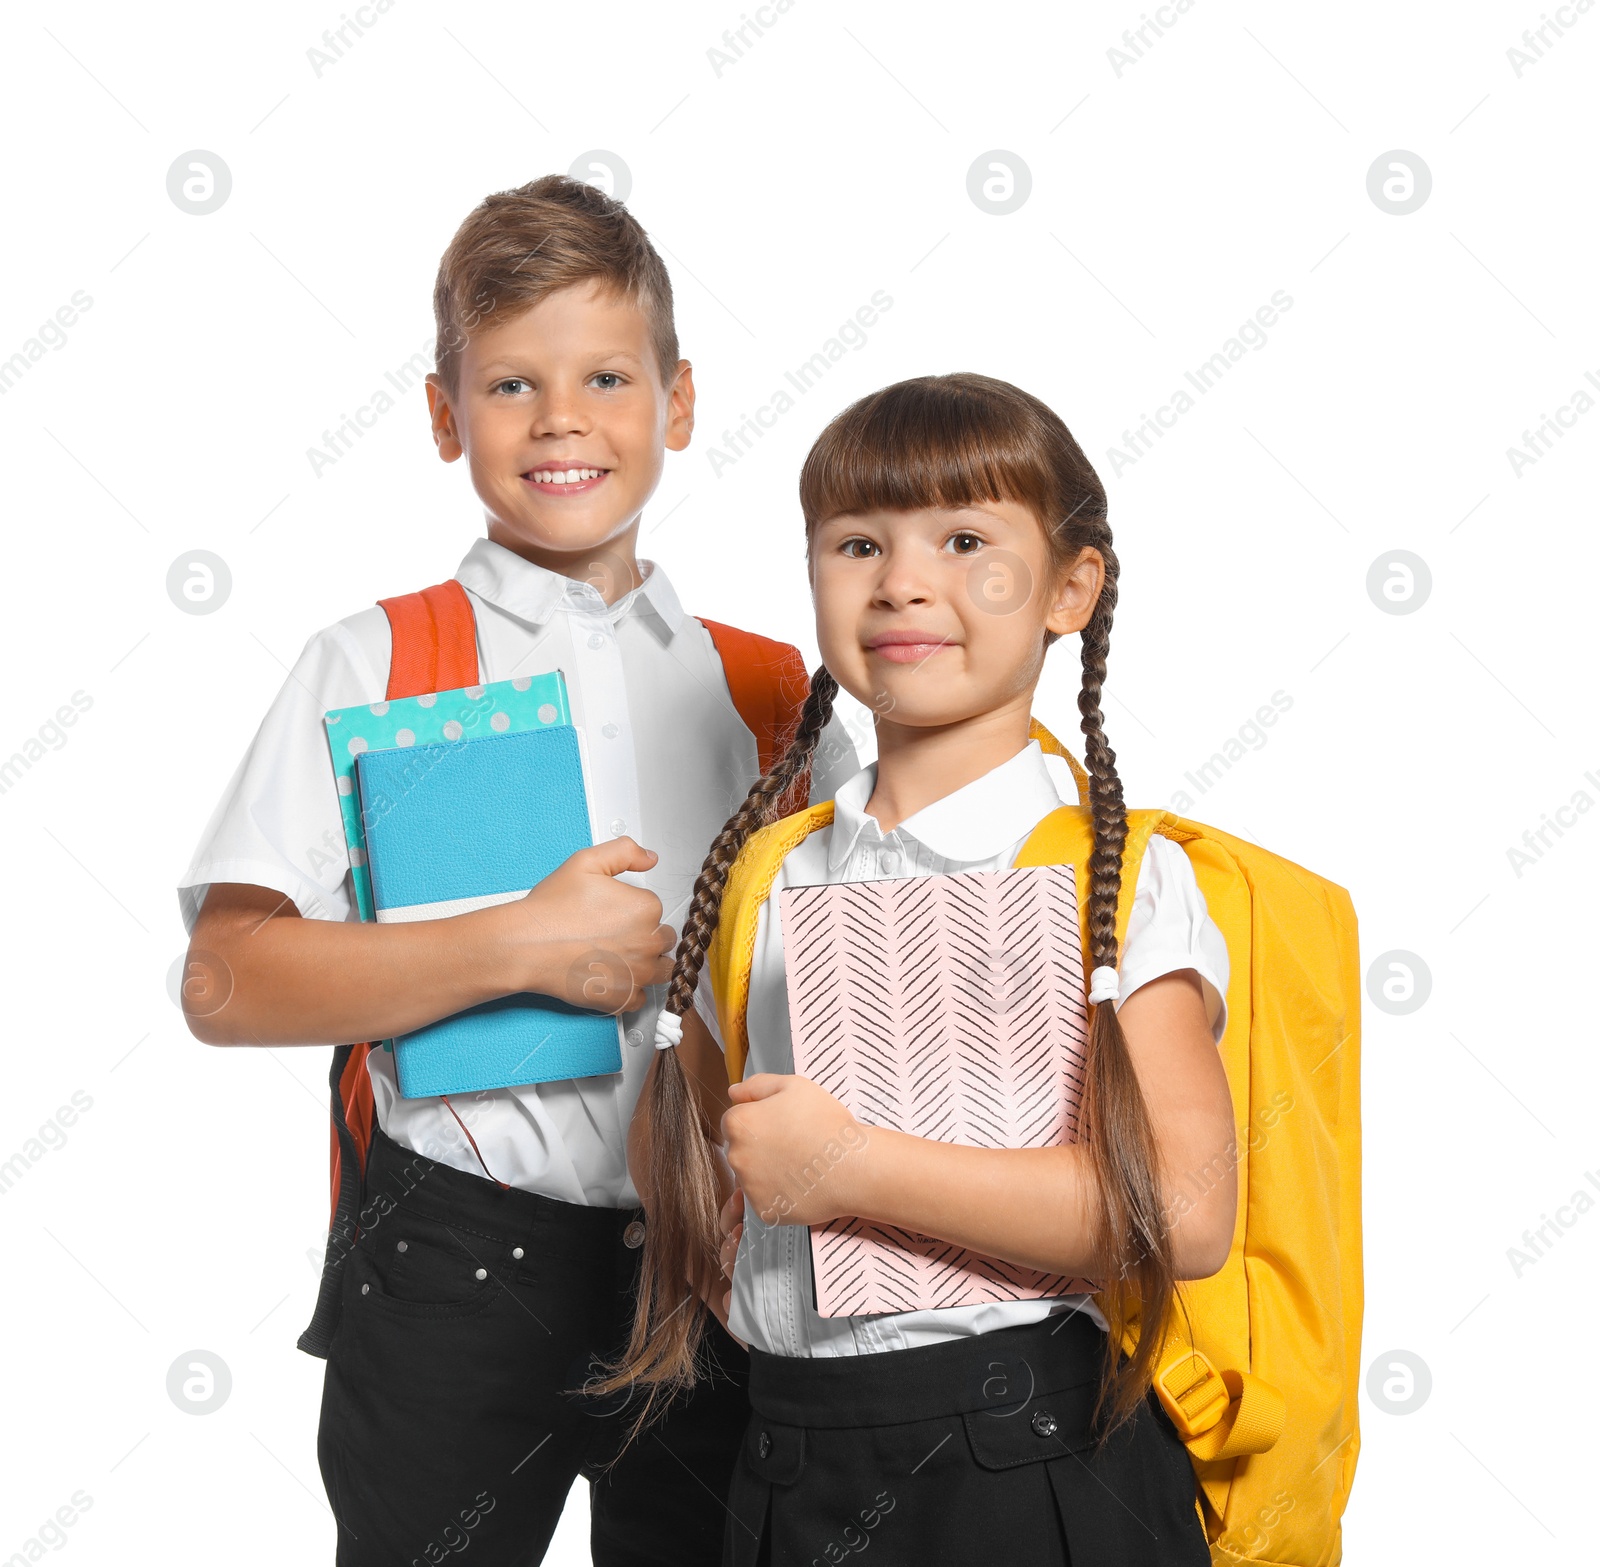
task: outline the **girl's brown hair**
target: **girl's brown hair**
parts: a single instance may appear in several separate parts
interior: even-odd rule
[[[1026,506],[1042,521],[1052,571],[1064,572],[1090,547],[1105,560],[1104,586],[1080,640],[1083,676],[1079,699],[1093,828],[1087,915],[1090,966],[1117,966],[1116,924],[1127,823],[1122,788],[1103,728],[1101,705],[1118,577],[1103,485],[1065,424],[1040,400],[1003,381],[967,372],[917,378],[880,389],[847,408],[821,434],[801,470],[800,499],[808,533],[835,516],[1012,501]],[[1099,1410],[1105,1435],[1130,1416],[1149,1389],[1157,1350],[1174,1301],[1174,1263],[1152,1126],[1115,1008],[1102,1002],[1091,1009],[1086,1085],[1080,1114],[1096,1193],[1093,1240],[1112,1308]],[[662,1051],[649,1098],[651,1206],[634,1327],[625,1355],[596,1393],[634,1384],[647,1391],[638,1424],[646,1423],[659,1396],[693,1384],[705,1310],[687,1279],[719,1275],[716,1185],[710,1137],[677,1050]],[[665,1005],[679,1016],[690,1010],[731,866],[751,834],[777,817],[779,802],[806,773],[838,687],[826,668],[818,668],[795,735],[772,772],[761,778],[715,840],[694,888]],[[1136,1353],[1123,1359],[1120,1332],[1136,1306],[1141,1328]]]

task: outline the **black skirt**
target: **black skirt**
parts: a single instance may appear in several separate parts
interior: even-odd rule
[[[1090,1427],[1104,1345],[1104,1333],[1082,1313],[1061,1313],[1034,1324],[917,1348],[836,1358],[783,1357],[752,1350],[749,1385],[752,1416],[732,1479],[724,1567],[822,1567],[866,1553],[875,1567],[915,1567],[992,1562],[1016,1567],[1209,1567],[1210,1556],[1196,1507],[1194,1474],[1181,1440],[1153,1396],[1101,1447]]]

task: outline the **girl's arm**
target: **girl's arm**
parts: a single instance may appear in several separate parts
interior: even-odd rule
[[[836,1098],[805,1078],[762,1074],[730,1088],[731,1108],[723,1121],[729,1160],[750,1206],[769,1223],[821,1223],[846,1214],[895,1225],[1042,1271],[1092,1278],[1104,1274],[1109,1260],[1096,1256],[1090,1243],[1096,1194],[1091,1164],[1083,1145],[985,1150],[858,1124]],[[1199,978],[1187,969],[1144,984],[1123,1003],[1118,1013],[1149,1114],[1162,1167],[1178,1277],[1205,1278],[1222,1267],[1232,1243],[1237,1202],[1235,1131],[1230,1090],[1207,1018]]]

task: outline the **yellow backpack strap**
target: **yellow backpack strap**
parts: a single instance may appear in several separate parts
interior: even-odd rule
[[[834,806],[829,800],[779,820],[752,834],[731,868],[720,908],[719,920],[706,959],[715,996],[729,1082],[741,1081],[748,1052],[746,1017],[753,954],[760,910],[787,855],[813,832],[832,823]]]
[[[1087,973],[1089,951],[1086,924],[1089,894],[1087,865],[1093,846],[1092,816],[1087,805],[1062,806],[1038,824],[1021,850],[1015,863],[1019,866],[1073,864],[1076,873],[1080,922],[1084,922],[1084,954]],[[1123,850],[1121,883],[1115,929],[1121,952],[1138,880],[1138,868],[1152,833],[1174,827],[1177,819],[1162,809],[1128,810],[1128,831]],[[1087,795],[1086,783],[1081,790]]]
[[[1080,805],[1087,806],[1089,802],[1089,787],[1087,774],[1083,766],[1054,736],[1044,725],[1035,718],[1030,720],[1029,739],[1039,743],[1043,752],[1055,755],[1065,760],[1075,779]]]

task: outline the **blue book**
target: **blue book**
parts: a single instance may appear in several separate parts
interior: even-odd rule
[[[522,896],[576,851],[592,843],[578,734],[569,722],[523,730],[358,752],[354,761],[375,916],[380,923],[448,917]],[[522,993],[478,1005],[397,1038],[393,1043],[400,1092],[410,1099],[620,1072],[622,1063],[619,1018],[573,1007],[548,997]]]
[[[359,917],[366,922],[374,919],[365,830],[356,790],[355,763],[361,753],[447,740],[451,741],[572,723],[564,676],[560,670],[412,697],[391,699],[326,711],[324,722],[350,857],[351,875]]]

